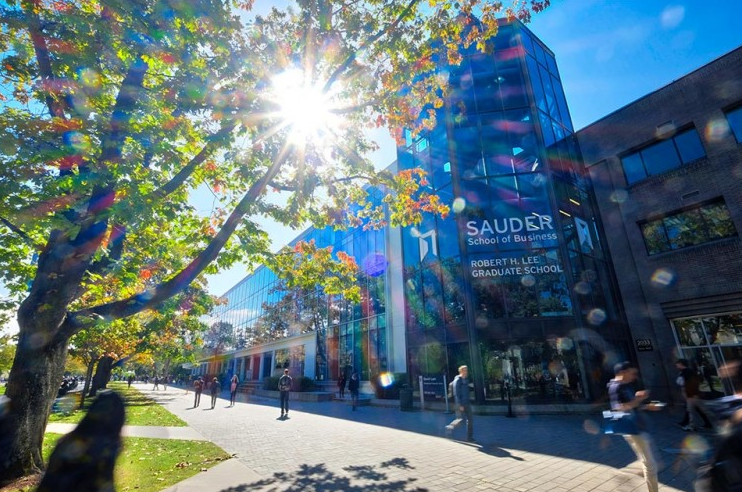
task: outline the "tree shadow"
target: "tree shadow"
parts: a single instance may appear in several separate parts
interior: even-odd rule
[[[390,480],[386,473],[379,471],[378,468],[400,467],[406,469],[413,469],[404,458],[396,458],[378,465],[355,465],[342,468],[348,475],[338,474],[328,469],[324,463],[313,465],[303,464],[295,471],[290,473],[282,472],[274,473],[272,478],[265,479],[224,489],[220,492],[241,492],[267,490],[276,490],[280,485],[280,490],[287,492],[425,492],[429,490],[414,485],[416,478],[398,479]]]

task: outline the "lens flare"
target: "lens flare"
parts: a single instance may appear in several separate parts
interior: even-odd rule
[[[607,317],[606,312],[599,308],[594,308],[588,313],[587,318],[588,323],[594,326],[597,326],[601,324],[605,321]]]
[[[536,282],[536,280],[534,276],[529,274],[525,275],[521,278],[521,282],[523,286],[529,287],[533,286]]]
[[[455,199],[454,200],[452,206],[454,213],[460,213],[465,209],[466,205],[466,201],[464,198],[460,197]]]
[[[710,142],[719,142],[726,137],[730,130],[729,126],[726,120],[721,118],[719,118],[711,121],[706,125],[705,132],[706,139]]]
[[[379,382],[384,388],[388,387],[392,385],[394,381],[394,378],[392,374],[388,373],[383,373],[379,375]]]
[[[675,279],[675,274],[669,269],[664,268],[660,268],[655,271],[651,277],[651,282],[654,286],[659,287],[666,287],[671,286]]]

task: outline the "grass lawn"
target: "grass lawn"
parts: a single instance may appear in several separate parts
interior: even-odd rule
[[[123,439],[123,448],[117,460],[115,472],[116,491],[157,492],[211,467],[228,458],[228,454],[215,445],[209,442],[146,438],[127,437]],[[43,448],[44,459],[46,462],[61,434],[46,433]],[[32,492],[40,476],[31,483],[25,483],[21,486],[3,490],[16,490],[22,492]]]
[[[124,399],[126,407],[126,425],[153,426],[170,426],[181,427],[187,425],[184,421],[169,412],[157,403],[134,388],[128,388],[126,382],[112,382],[107,386],[121,395]],[[54,413],[50,415],[49,422],[70,423],[78,423],[84,416],[88,406],[94,399],[89,397],[83,410],[74,411],[70,414]]]

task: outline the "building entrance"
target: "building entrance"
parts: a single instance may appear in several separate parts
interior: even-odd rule
[[[721,380],[718,374],[719,368],[729,361],[742,359],[742,311],[721,315],[678,318],[671,320],[680,355],[690,361],[692,368],[698,370],[702,377],[701,391],[711,397],[717,397],[723,394],[731,394],[742,389],[733,387],[730,382]]]

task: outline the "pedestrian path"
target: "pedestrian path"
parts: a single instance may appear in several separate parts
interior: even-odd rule
[[[187,440],[204,441],[208,440],[194,429],[189,427],[140,426],[125,425],[122,430],[122,436],[127,437],[136,437],[157,438]],[[78,425],[71,423],[49,423],[46,428],[46,432],[62,434],[66,434],[72,431]]]
[[[219,399],[216,408],[193,408],[193,394],[179,389],[156,391],[142,385],[138,389],[187,422],[189,426],[236,458],[171,487],[168,492],[197,490],[221,492],[299,490],[322,491],[444,491],[485,490],[509,492],[642,492],[646,489],[639,464],[623,438],[599,434],[597,417],[524,415],[513,418],[498,416],[475,416],[475,436],[478,442],[472,445],[443,437],[444,427],[453,417],[439,412],[401,412],[395,408],[361,407],[355,413],[344,404],[292,402],[289,420],[281,420],[277,401],[240,395],[236,405],[230,406],[227,399]],[[678,416],[665,414],[649,416],[661,461],[660,492],[691,492],[696,462],[695,449],[699,449],[708,436],[685,433],[672,424]]]

